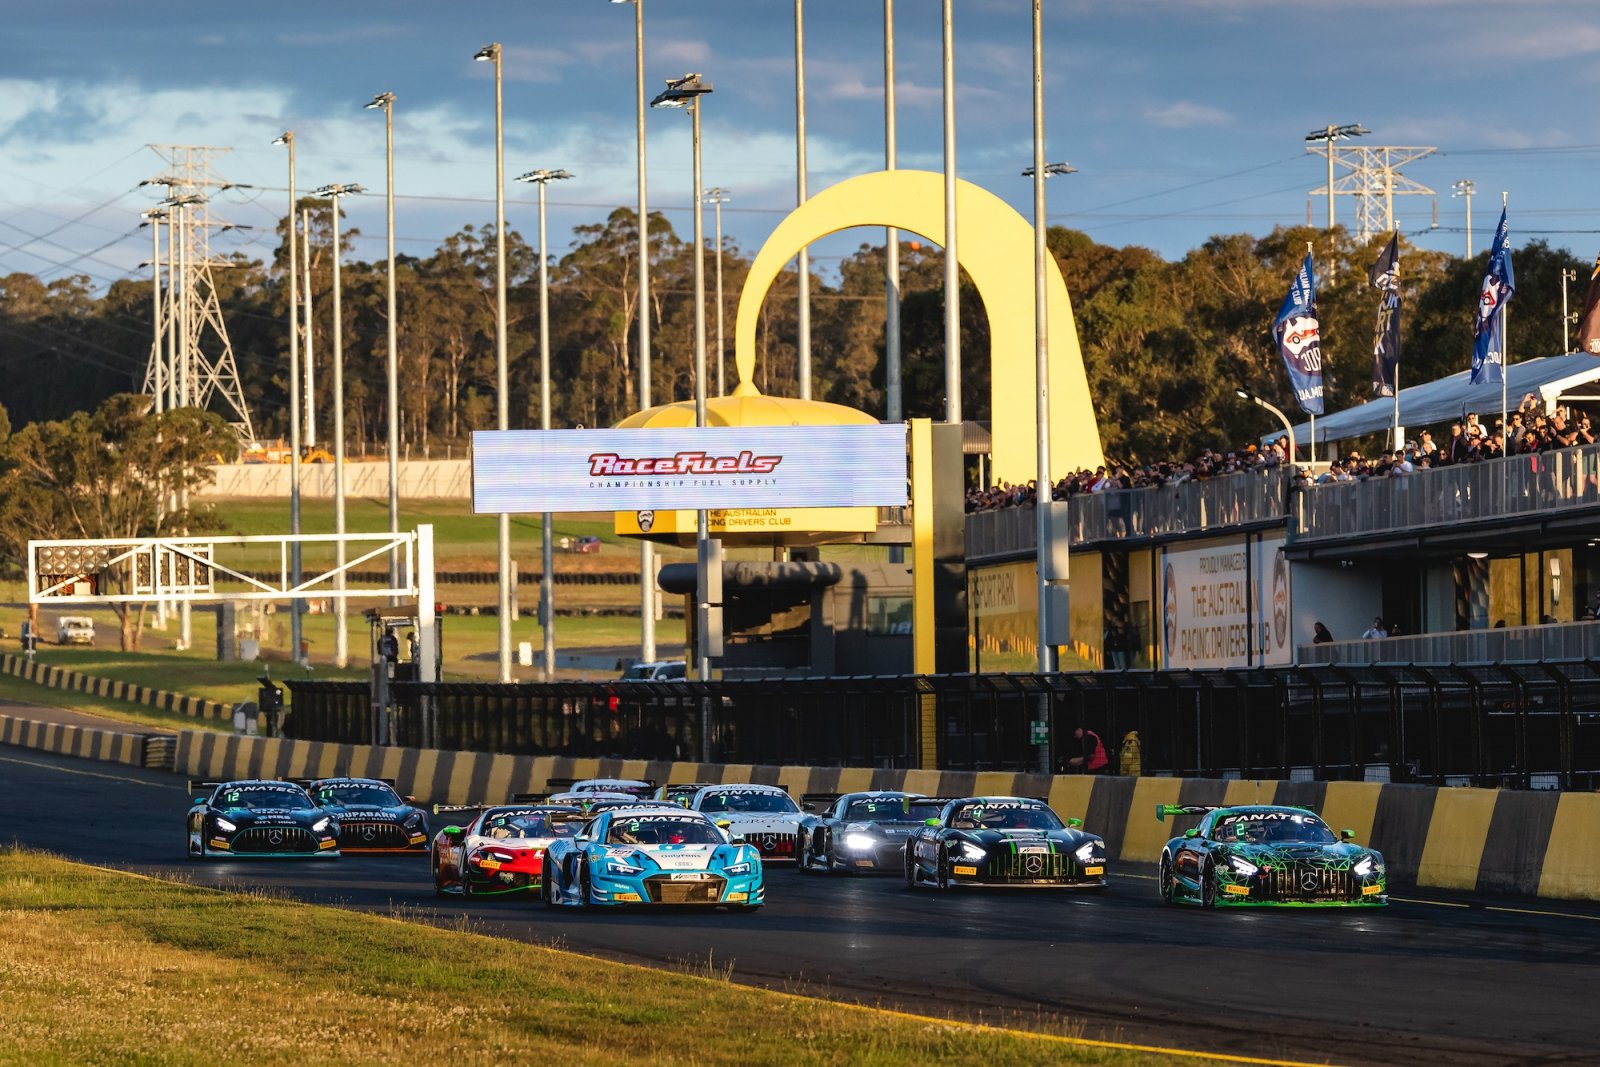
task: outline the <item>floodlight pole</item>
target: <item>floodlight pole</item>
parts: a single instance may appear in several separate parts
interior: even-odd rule
[[[288,148],[288,195],[287,236],[288,240],[287,271],[289,286],[288,310],[289,327],[290,487],[290,530],[297,538],[301,531],[301,421],[300,398],[298,277],[299,271],[299,253],[296,228],[296,152],[294,131],[283,133],[276,143],[281,143]],[[301,663],[303,601],[297,598],[289,604],[291,623],[290,646],[291,662]],[[291,579],[297,587],[301,581],[302,545],[295,539],[290,548]]]
[[[301,210],[302,234],[305,238],[303,256],[304,303],[305,355],[305,395],[304,402],[305,412],[306,448],[316,448],[314,337],[314,302],[311,281],[311,208]]]
[[[347,609],[344,596],[346,551],[342,537],[346,532],[346,505],[344,397],[342,326],[341,244],[339,218],[341,196],[363,191],[359,185],[339,184],[322,187],[318,193],[329,198],[331,207],[333,315],[332,321],[333,347],[333,422],[335,481],[335,531],[341,538],[336,544],[336,568],[334,587],[338,595],[334,597],[335,665],[342,669],[348,665],[348,636],[346,630]]]
[[[1052,635],[1048,608],[1051,588],[1049,561],[1052,557],[1050,512],[1053,499],[1050,447],[1049,352],[1048,337],[1046,210],[1045,184],[1047,177],[1044,148],[1045,131],[1044,118],[1041,0],[1032,0],[1032,60],[1033,146],[1032,185],[1034,214],[1036,429],[1036,581],[1037,665],[1040,675],[1053,673],[1058,667],[1055,648],[1049,639]],[[1052,701],[1048,688],[1040,696],[1040,712],[1047,732],[1038,752],[1039,773],[1049,774],[1053,769],[1049,728]]]
[[[725,375],[722,240],[721,207],[728,199],[727,191],[718,186],[704,192],[705,202],[714,204],[715,232],[714,238],[716,251],[715,276],[717,373],[716,384],[718,396],[726,396]]]
[[[952,0],[942,0],[944,159],[944,221],[945,227],[944,270],[945,306],[944,310],[946,403],[944,420],[948,423],[959,424],[963,421],[961,390],[959,272],[957,225],[955,118]]]
[[[807,199],[807,172],[803,11],[803,0],[794,0],[795,67],[797,207],[804,204]],[[798,304],[797,333],[798,395],[801,400],[810,400],[812,392],[812,354],[810,320],[809,249],[802,246],[797,257],[797,282]]]
[[[890,227],[885,230],[886,267],[885,378],[886,422],[899,422],[903,419],[900,308],[900,279],[898,229]],[[893,171],[897,168],[893,0],[884,0],[885,156],[885,170]]]
[[[395,217],[393,113],[395,94],[383,91],[365,106],[369,109],[380,109],[384,112],[386,137],[386,214],[387,230],[386,253],[386,302],[387,324],[386,378],[388,477],[388,515],[390,533],[399,533],[398,474],[398,423],[399,417],[397,351],[397,330],[395,240]],[[399,556],[391,552],[389,559],[389,583],[392,589],[398,585]],[[398,598],[391,598],[391,606],[398,606]]]
[[[1472,198],[1475,193],[1475,183],[1469,179],[1462,179],[1453,183],[1453,191],[1452,196],[1461,196],[1464,200],[1465,204],[1466,258],[1470,260],[1473,255],[1472,228]]]

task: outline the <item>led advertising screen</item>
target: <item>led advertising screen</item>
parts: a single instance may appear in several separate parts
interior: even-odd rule
[[[906,434],[903,424],[841,426],[788,426],[517,431],[478,431],[473,434],[473,510],[477,514],[693,509],[898,506],[908,503]]]

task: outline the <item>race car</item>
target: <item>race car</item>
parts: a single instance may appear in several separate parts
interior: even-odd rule
[[[543,897],[547,906],[710,905],[751,912],[765,904],[762,859],[756,850],[701,813],[663,805],[612,808],[593,817],[581,836],[554,840],[547,851]]]
[[[905,842],[930,818],[938,817],[947,799],[895,791],[870,791],[841,794],[803,794],[802,806],[815,812],[802,818],[796,868],[803,873],[815,870],[884,871],[897,874],[904,869]]]
[[[697,792],[689,807],[707,815],[720,824],[726,822],[731,833],[742,837],[758,849],[765,862],[794,860],[803,815],[798,806],[782,787],[751,784],[707,785]]]
[[[535,803],[574,807],[585,812],[591,812],[606,804],[622,803],[627,804],[640,803],[643,798],[631,793],[594,790],[567,791],[550,794],[513,794],[512,799],[513,803]]]
[[[583,814],[573,806],[517,805],[480,806],[436,806],[436,815],[476,813],[466,824],[445,826],[432,842],[432,870],[435,895],[458,894],[465,896],[497,895],[538,890],[543,877],[546,851],[553,841],[577,835],[582,825]]]
[[[716,783],[689,782],[691,783],[669,783],[656,789],[653,795],[653,799],[660,802],[688,808],[692,803],[695,795],[703,788],[714,786]]]
[[[272,858],[337,858],[340,851],[340,825],[334,816],[316,806],[301,785],[273,780],[239,780],[226,782],[189,781],[189,793],[194,799],[186,820],[188,855],[194,858],[229,856]]]
[[[611,778],[593,778],[578,780],[562,778],[547,779],[546,788],[549,795],[594,792],[613,794],[626,794],[637,799],[649,799],[656,788],[656,783],[650,780]]]
[[[910,839],[905,849],[904,874],[909,889],[931,885],[941,889],[969,885],[1103,889],[1106,884],[1106,851],[1103,839],[1082,829],[1081,820],[1071,819],[1065,824],[1044,801],[1023,796],[967,797],[947,802],[938,817],[930,820]]]
[[[1384,906],[1388,903],[1385,861],[1380,853],[1353,843],[1354,832],[1345,830],[1336,835],[1311,809],[1287,806],[1257,805],[1227,807],[1159,804],[1155,815],[1164,822],[1167,816],[1202,815],[1198,826],[1171,840],[1163,847],[1158,872],[1158,890],[1166,903],[1192,902],[1205,907],[1249,905],[1310,906]]]
[[[336,777],[320,779],[291,779],[302,785],[315,803],[339,821],[341,849],[347,852],[398,852],[425,853],[430,849],[425,811],[415,805],[414,798],[398,796],[391,781],[365,778]]]

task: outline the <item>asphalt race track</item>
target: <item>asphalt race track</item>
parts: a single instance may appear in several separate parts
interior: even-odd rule
[[[185,783],[174,775],[0,747],[0,837],[100,865],[154,874],[173,872],[216,887],[268,886],[308,900],[387,914],[395,907],[448,920],[467,912],[483,931],[633,962],[731,970],[737,981],[939,1015],[999,1021],[1072,1020],[1089,1037],[1266,1058],[1342,1064],[1600,1064],[1600,907],[1556,902],[1405,894],[1386,911],[1273,910],[1211,913],[1161,905],[1149,871],[1120,874],[1106,893],[1094,896],[1031,892],[909,893],[898,878],[803,876],[783,867],[768,868],[766,909],[748,916],[718,912],[548,912],[533,900],[436,900],[422,857],[349,856],[333,862],[189,861],[184,852]]]

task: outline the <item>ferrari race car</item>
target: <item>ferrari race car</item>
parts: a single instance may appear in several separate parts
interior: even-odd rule
[[[802,818],[796,868],[801,872],[847,870],[902,872],[906,842],[930,818],[938,818],[946,799],[894,791],[872,791],[841,794],[803,794],[802,806],[816,812]]]
[[[470,812],[477,814],[464,825],[448,825],[435,836],[432,845],[432,871],[436,895],[459,894],[465,896],[496,895],[537,890],[542,883],[546,851],[553,841],[574,836],[582,826],[582,813],[573,807],[544,805],[504,805],[488,807],[462,806],[436,806],[435,813],[441,815]]]
[[[1336,835],[1316,813],[1304,808],[1264,805],[1228,807],[1169,805],[1157,805],[1158,820],[1171,816],[1202,814],[1198,826],[1171,840],[1163,847],[1158,873],[1159,892],[1166,903],[1191,902],[1206,907],[1233,905],[1325,906],[1383,906],[1388,903],[1385,862],[1380,853],[1353,843],[1351,830]]]
[[[1100,889],[1105,887],[1106,852],[1103,839],[1082,829],[1077,818],[1064,823],[1046,803],[1031,797],[969,797],[947,802],[939,816],[929,820],[906,845],[904,869],[908,889],[931,885],[942,889],[964,885],[979,885]]]
[[[190,797],[195,798],[187,816],[187,846],[190,857],[241,856],[254,857],[337,858],[340,850],[340,825],[334,816],[315,805],[302,787],[289,782],[266,780],[240,780],[228,782],[189,782]]]
[[[754,847],[729,835],[706,815],[676,807],[643,805],[606,810],[593,817],[581,836],[554,840],[547,851],[543,897],[548,906],[673,905],[717,905],[750,912],[764,905],[762,860]]]
[[[415,798],[398,796],[390,781],[362,778],[337,777],[321,779],[293,779],[302,785],[315,803],[338,820],[342,850],[349,852],[427,852],[430,845],[425,812],[415,805]]]
[[[803,815],[799,807],[782,787],[748,784],[706,786],[697,792],[689,807],[705,814],[720,824],[726,822],[731,833],[744,839],[758,849],[765,862],[794,860]]]

